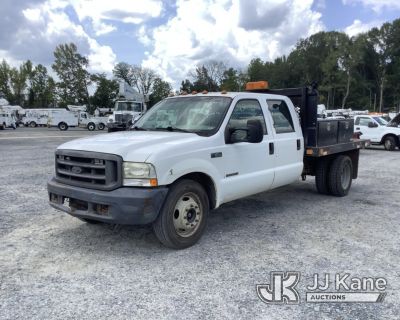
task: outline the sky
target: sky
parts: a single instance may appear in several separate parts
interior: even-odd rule
[[[400,17],[400,0],[175,0],[160,1],[156,0],[0,0],[0,60],[5,59],[15,67],[29,58],[35,65],[40,63],[50,68],[54,60],[53,51],[58,44],[73,42],[78,46],[79,52],[89,58],[89,72],[104,72],[111,77],[114,64],[121,61],[152,68],[164,79],[172,83],[174,87],[179,87],[180,81],[188,77],[188,73],[197,66],[210,60],[222,61],[229,66],[244,69],[252,58],[259,57],[264,60],[272,60],[277,57],[290,52],[299,40],[320,31],[343,31],[352,36]]]

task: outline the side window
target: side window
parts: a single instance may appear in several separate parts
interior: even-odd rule
[[[360,119],[359,120],[359,125],[362,126],[368,126],[369,122],[373,121],[369,118],[365,117],[361,117],[356,120]]]
[[[272,117],[274,125],[275,130],[277,134],[294,132],[293,120],[291,116],[290,111],[286,103],[282,100],[267,100],[268,107]]]
[[[357,125],[359,125],[360,121],[360,117],[357,117],[354,124]]]
[[[228,124],[228,127],[240,128],[247,129],[247,120],[260,120],[263,127],[264,135],[267,134],[265,119],[262,110],[261,106],[257,100],[241,100],[237,102],[237,103],[234,109]]]

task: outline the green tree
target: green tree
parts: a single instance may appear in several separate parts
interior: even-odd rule
[[[48,74],[47,68],[40,64],[33,69],[31,79],[30,95],[32,100],[30,103],[31,106],[37,108],[55,106],[55,86],[54,81]]]
[[[121,63],[116,64],[113,70],[113,76],[119,80],[124,81],[130,86],[133,87],[134,85],[134,78],[132,72],[132,66],[127,63],[123,62],[119,62]]]
[[[91,98],[91,105],[92,109],[88,111],[93,112],[96,107],[101,107],[112,108],[118,92],[119,88],[118,82],[115,80],[109,80],[103,72],[102,74],[98,74],[92,75],[92,81],[97,85],[96,90],[94,94]]]
[[[11,94],[10,81],[10,76],[11,68],[7,62],[3,59],[0,65],[0,92],[4,97],[5,98],[10,101],[12,98]]]
[[[60,80],[57,84],[60,106],[64,107],[69,104],[89,104],[89,98],[88,87],[90,83],[90,75],[87,69],[89,62],[87,58],[78,53],[76,45],[72,43],[68,44],[62,44],[56,47],[55,52],[54,50],[55,61],[52,67]]]
[[[150,106],[153,106],[160,101],[166,98],[170,94],[172,90],[172,86],[168,82],[164,81],[160,78],[157,78],[154,80],[152,93],[150,95]]]
[[[224,75],[221,84],[221,88],[222,90],[231,91],[240,91],[240,89],[239,72],[233,68],[230,68],[224,72]]]

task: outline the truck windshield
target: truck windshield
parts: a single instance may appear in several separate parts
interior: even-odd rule
[[[142,111],[142,107],[141,103],[133,102],[117,102],[116,111],[127,111],[140,112]]]
[[[223,120],[229,106],[231,102],[231,98],[227,97],[196,97],[185,97],[165,99],[148,111],[136,124],[136,128],[146,130],[157,130],[180,131],[185,131],[208,136],[214,134],[219,128]]]
[[[386,126],[388,123],[386,120],[381,117],[374,117],[374,120],[380,124],[378,125]]]

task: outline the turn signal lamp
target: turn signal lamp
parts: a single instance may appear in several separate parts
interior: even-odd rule
[[[246,91],[260,90],[264,90],[269,88],[269,83],[266,81],[259,81],[257,82],[248,82],[246,85]]]

